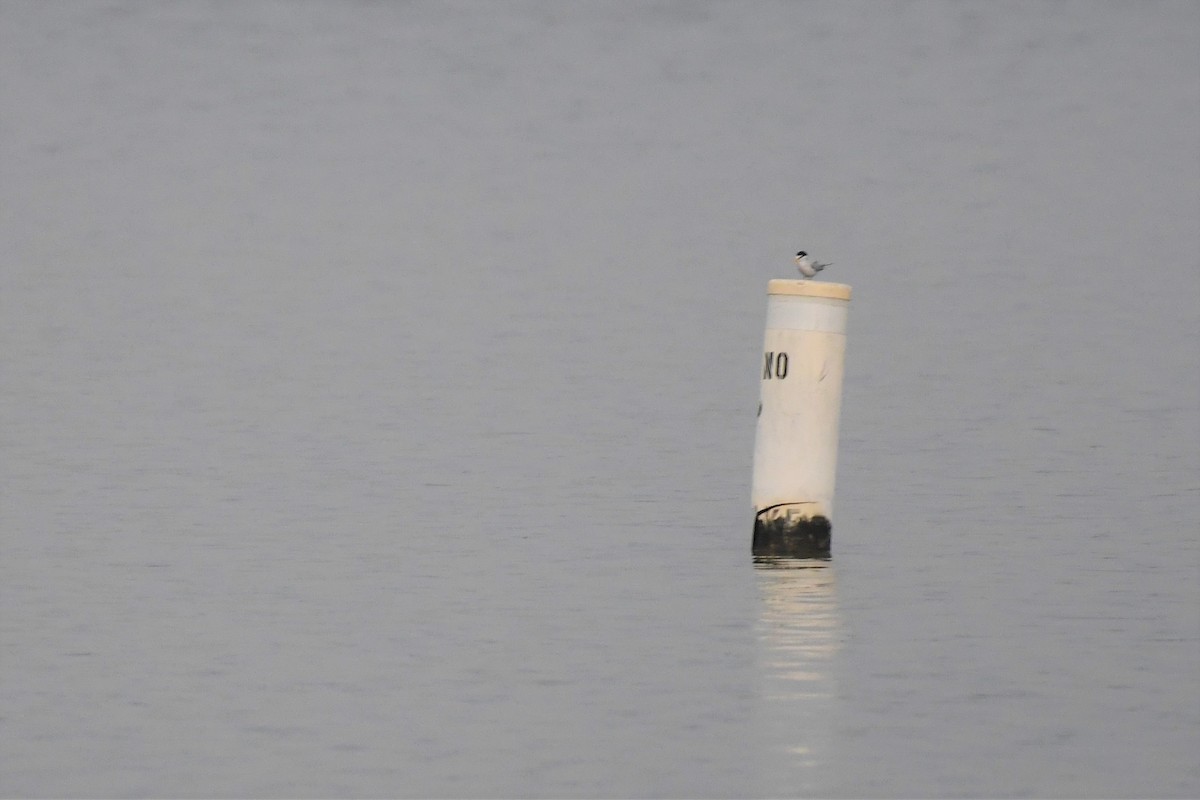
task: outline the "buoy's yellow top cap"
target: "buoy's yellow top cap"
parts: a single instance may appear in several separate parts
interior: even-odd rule
[[[768,294],[775,295],[785,295],[815,297],[850,301],[851,293],[851,286],[844,284],[832,283],[810,280],[784,279],[771,279],[768,286]]]

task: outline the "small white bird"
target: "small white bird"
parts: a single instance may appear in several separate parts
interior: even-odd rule
[[[807,278],[813,278],[826,267],[831,265],[831,263],[821,263],[812,258],[804,251],[800,251],[796,254],[795,261],[801,274]]]

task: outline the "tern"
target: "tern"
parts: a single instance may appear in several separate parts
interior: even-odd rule
[[[812,258],[804,251],[800,251],[796,254],[795,261],[801,274],[806,278],[813,278],[826,267],[831,265],[831,263],[821,263]]]

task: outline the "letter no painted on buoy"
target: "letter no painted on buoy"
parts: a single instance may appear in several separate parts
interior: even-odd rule
[[[798,555],[821,555],[830,549],[844,365],[846,323],[851,290],[848,285],[813,281],[776,279],[769,283],[751,497],[755,513],[753,548],[755,554]]]

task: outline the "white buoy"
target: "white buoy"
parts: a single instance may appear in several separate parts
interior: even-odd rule
[[[851,286],[807,280],[771,280],[769,284],[752,486],[752,501],[755,513],[753,550],[756,554],[817,555],[829,552],[838,447],[838,434],[844,370],[845,336]]]

